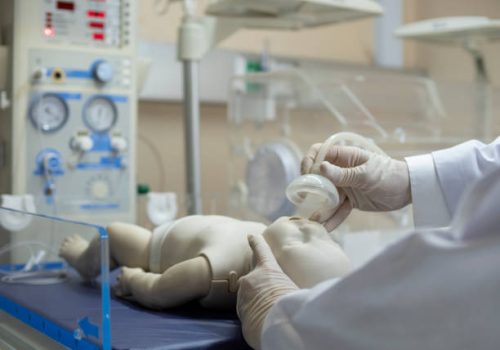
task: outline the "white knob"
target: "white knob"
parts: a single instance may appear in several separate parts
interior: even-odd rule
[[[110,190],[109,185],[106,181],[97,180],[92,182],[90,191],[92,196],[97,199],[104,199],[110,196]]]
[[[114,151],[120,152],[124,151],[127,147],[127,141],[122,137],[112,137],[111,140],[111,145]]]
[[[46,74],[46,69],[41,67],[38,67],[33,71],[32,76],[33,81],[38,81],[42,79]]]
[[[86,136],[78,136],[73,139],[72,143],[72,147],[77,150],[80,151],[85,152],[90,151],[93,147],[94,146],[93,141],[91,137],[84,135]]]

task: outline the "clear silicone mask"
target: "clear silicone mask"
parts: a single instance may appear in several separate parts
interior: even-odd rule
[[[322,145],[317,155],[310,174],[302,175],[291,182],[286,189],[286,196],[297,208],[297,214],[304,217],[310,218],[312,217],[319,222],[323,222],[333,215],[340,204],[339,192],[333,183],[328,179],[318,174],[320,165],[325,159],[327,153],[331,146],[336,144],[341,145],[354,145],[379,154],[385,154],[373,141],[355,133],[347,132],[343,132],[332,135]]]

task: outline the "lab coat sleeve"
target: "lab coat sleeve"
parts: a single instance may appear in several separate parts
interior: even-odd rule
[[[415,227],[438,227],[447,226],[456,210],[459,201],[467,186],[493,169],[500,164],[500,137],[488,145],[475,140],[469,141],[451,148],[424,155],[405,158],[409,169],[414,219]]]
[[[475,181],[499,166],[500,162],[500,137],[489,144],[485,144],[475,140],[469,141],[451,148],[432,153],[437,174],[441,189],[449,212],[453,215],[456,210],[461,197],[467,187]]]
[[[382,254],[363,267],[335,284],[324,283],[309,290],[302,290],[281,298],[270,310],[263,327],[261,345],[262,350],[396,350],[449,349],[459,350],[480,349],[496,349],[500,343],[500,333],[497,328],[500,323],[500,280],[497,275],[500,262],[500,237],[486,238],[478,244],[464,244],[437,232],[432,234],[415,234]]]
[[[478,182],[464,197],[451,226],[445,228],[420,230],[389,247],[368,263],[339,281],[326,281],[309,290],[301,290],[282,297],[271,309],[263,325],[261,346],[263,350],[325,349],[334,350],[418,350],[427,349],[482,350],[497,349],[500,342],[498,327],[500,320],[500,279],[497,274],[500,263],[500,224],[497,219],[500,215],[500,166]]]
[[[298,315],[305,304],[312,301],[317,298],[323,293],[327,292],[331,288],[337,283],[339,279],[332,279],[321,283],[312,289],[303,289],[286,296],[272,308],[264,323],[262,339],[263,344],[262,349],[304,349],[308,348],[307,339],[304,339],[301,333],[301,327],[293,324],[291,321],[298,318],[293,315]]]
[[[438,178],[432,155],[431,154],[419,155],[421,156],[408,157],[405,159],[408,166],[410,178],[414,223],[415,227],[438,227],[447,226],[450,221],[450,215]]]

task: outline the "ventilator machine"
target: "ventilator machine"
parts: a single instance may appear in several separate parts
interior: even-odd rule
[[[0,193],[10,193],[18,195],[32,195],[37,212],[99,223],[117,220],[133,222],[135,218],[135,127],[136,123],[135,0],[78,1],[40,0],[34,1],[4,1],[0,2],[1,44],[8,56],[0,70],[0,76],[6,76],[5,86],[0,86],[4,102],[0,109]],[[25,201],[20,201],[17,209],[27,209]]]

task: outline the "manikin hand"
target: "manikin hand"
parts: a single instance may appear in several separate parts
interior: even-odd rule
[[[242,324],[243,335],[248,344],[255,349],[260,349],[261,332],[264,321],[270,309],[279,298],[299,289],[288,276],[284,274],[273,255],[269,246],[261,235],[253,235],[249,237],[249,243],[252,248],[256,265],[254,269],[239,280],[239,288],[237,298],[237,312]]]
[[[117,278],[117,282],[113,289],[116,296],[125,298],[131,296],[132,294],[130,286],[130,281],[135,274],[140,273],[145,271],[140,268],[136,268],[122,267],[119,275]]]
[[[409,174],[407,164],[403,161],[396,160],[386,156],[367,151],[357,147],[333,145],[328,151],[320,167],[320,174],[326,177],[338,188],[340,197],[340,205],[337,210],[324,224],[328,231],[332,230],[345,220],[353,208],[368,211],[389,211],[402,208],[411,202],[411,196]],[[310,173],[321,144],[315,144],[310,149],[302,161],[301,170],[303,174]]]

